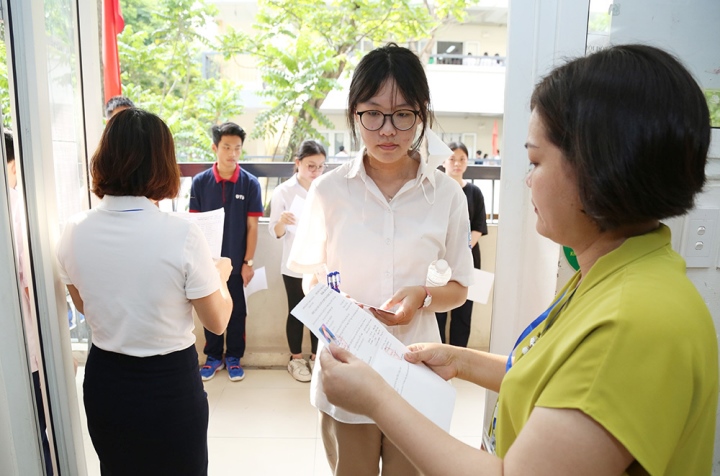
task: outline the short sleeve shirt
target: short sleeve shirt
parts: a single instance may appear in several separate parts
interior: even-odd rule
[[[339,271],[341,280],[340,289],[359,301],[378,306],[391,297],[400,287],[425,284],[429,263],[441,258],[448,262],[452,271],[451,279],[466,287],[472,282],[472,261],[469,245],[469,224],[467,203],[460,186],[446,175],[421,163],[416,178],[406,183],[391,201],[387,201],[364,169],[362,152],[355,159],[316,179],[311,186],[288,262],[289,269],[312,275],[319,265],[326,264],[329,271]],[[418,311],[410,324],[386,328],[404,344],[419,342],[440,342],[440,337],[434,312],[423,309]],[[311,400],[320,410],[343,422],[366,423],[372,420],[341,410],[326,401],[319,377],[312,379]],[[315,371],[319,372],[320,365],[316,363]]]
[[[628,239],[617,249],[599,259],[591,269],[555,322],[525,355],[516,355],[516,361],[504,379],[500,390],[497,421],[497,455],[504,456],[526,423],[534,406],[578,409],[595,420],[624,445],[636,460],[626,475],[707,475],[711,472],[718,393],[718,350],[714,325],[705,303],[685,273],[685,262],[670,248],[670,230],[662,224],[656,231]],[[577,274],[561,293],[573,287],[579,278]],[[527,346],[532,334],[516,348]]]
[[[230,258],[233,266],[232,274],[240,274],[247,246],[247,217],[263,217],[263,208],[260,185],[257,178],[244,170],[238,165],[235,172],[231,178],[227,180],[222,178],[217,169],[217,162],[212,167],[196,175],[193,179],[191,187],[189,208],[191,212],[205,212],[224,208],[225,214],[221,256]]]
[[[65,227],[57,249],[60,277],[64,284],[72,284],[78,289],[84,305],[84,313],[93,335],[93,344],[104,350],[139,357],[166,354],[192,346],[195,341],[191,299],[206,297],[220,288],[220,277],[214,265],[207,242],[198,226],[183,219],[161,211],[146,197],[105,196],[97,208],[74,216]]]
[[[488,235],[487,221],[485,205],[483,194],[479,187],[471,183],[467,183],[462,189],[467,199],[470,221],[470,225],[471,231],[481,232],[483,236]],[[479,243],[476,243],[472,250],[474,268],[481,269],[481,261]]]

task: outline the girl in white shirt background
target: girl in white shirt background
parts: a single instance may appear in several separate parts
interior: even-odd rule
[[[307,382],[311,380],[311,366],[314,362],[318,343],[317,337],[310,332],[311,346],[310,364],[302,357],[302,344],[304,325],[289,312],[305,297],[302,288],[302,274],[289,270],[286,263],[295,238],[295,233],[300,217],[295,215],[291,209],[300,210],[312,182],[321,175],[325,167],[326,155],[325,148],[316,140],[305,140],[300,146],[295,159],[296,173],[286,181],[276,187],[272,196],[270,218],[268,229],[271,235],[278,239],[282,239],[283,247],[281,266],[281,272],[288,300],[288,313],[286,325],[286,333],[291,356],[287,371],[298,381]]]

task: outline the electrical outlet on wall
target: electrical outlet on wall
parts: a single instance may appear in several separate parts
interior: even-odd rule
[[[688,268],[708,268],[712,266],[714,257],[720,244],[718,226],[718,222],[720,219],[720,208],[699,208],[691,211],[685,218],[685,224],[683,232],[683,243],[681,249],[681,253],[686,261]]]

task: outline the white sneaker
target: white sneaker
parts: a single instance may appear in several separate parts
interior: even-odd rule
[[[311,374],[309,370],[308,363],[303,359],[291,359],[288,365],[288,371],[292,377],[298,381],[303,382],[309,382],[311,379]]]
[[[311,373],[313,372],[315,363],[315,359],[309,359],[308,362],[308,366]]]

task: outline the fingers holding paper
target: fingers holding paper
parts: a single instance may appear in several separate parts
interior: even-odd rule
[[[285,225],[296,225],[296,218],[294,214],[292,212],[288,211],[284,211],[281,215],[279,221],[279,222],[284,224]]]
[[[458,361],[456,351],[457,347],[436,343],[421,343],[408,346],[409,351],[404,356],[406,361],[413,363],[423,363],[441,377],[446,380],[456,377],[458,374]]]
[[[331,344],[320,353],[322,383],[329,402],[354,413],[368,415],[379,402],[384,390],[393,391],[379,374],[368,365],[348,351],[334,344]]]

